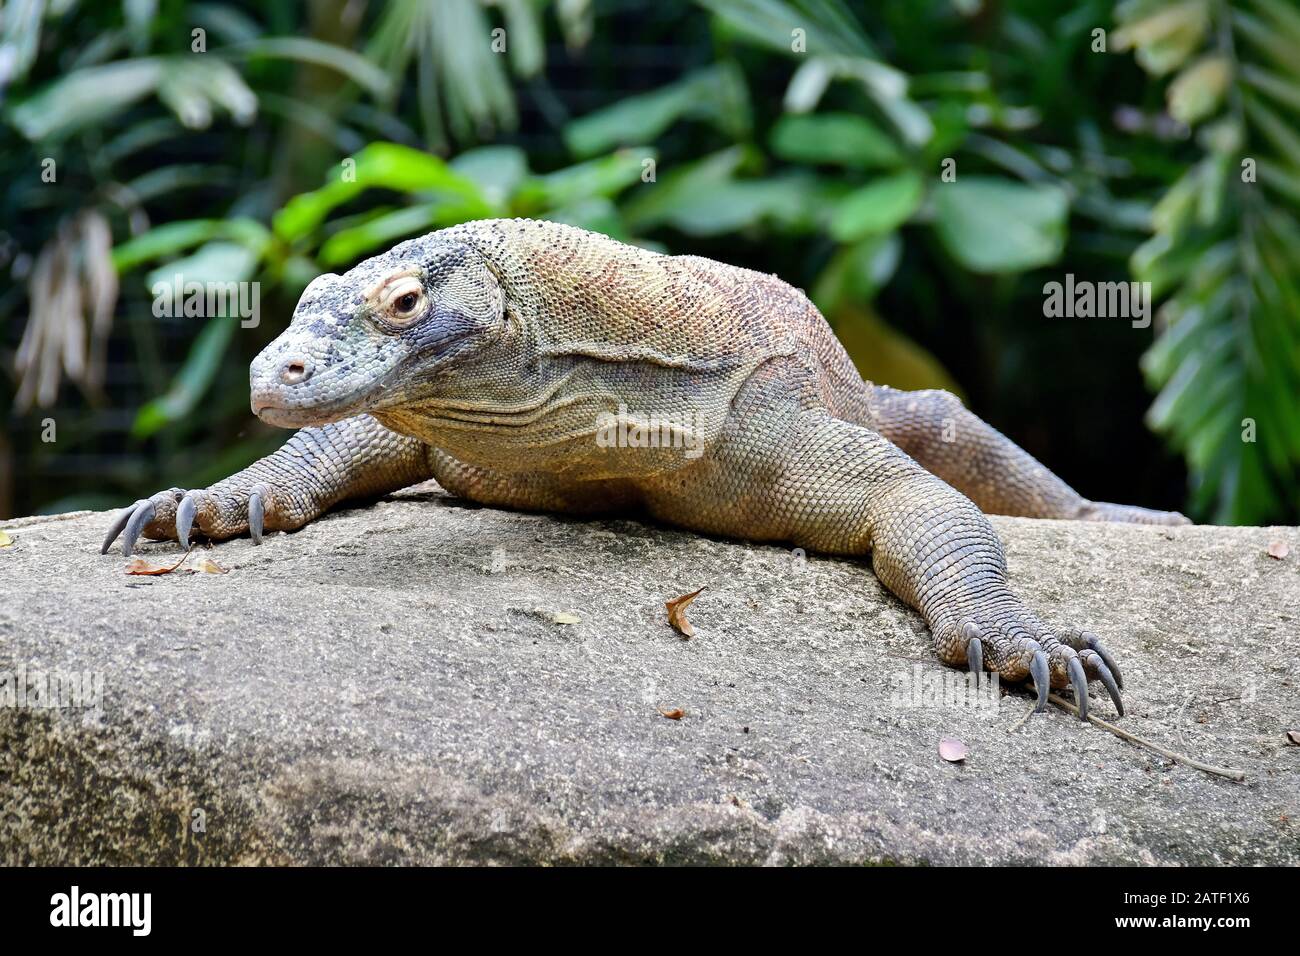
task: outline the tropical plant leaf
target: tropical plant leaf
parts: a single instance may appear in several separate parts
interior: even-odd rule
[[[345,76],[377,98],[386,98],[392,95],[393,83],[389,74],[364,56],[342,47],[306,37],[281,37],[260,38],[239,44],[230,49],[231,54],[250,59],[285,58],[328,68]]]
[[[619,150],[607,156],[577,164],[548,174],[532,177],[520,185],[514,200],[520,215],[530,215],[539,211],[572,205],[590,199],[615,196],[634,184],[641,182],[657,156],[656,150],[645,147]]]
[[[875,46],[842,0],[715,0],[697,0],[699,4],[714,13],[729,30],[748,41],[786,55],[797,52],[796,43],[802,42],[805,52],[817,54],[838,54],[857,57],[876,58]]]
[[[1056,261],[1064,249],[1069,203],[1066,194],[1055,186],[1031,185],[994,177],[962,176],[952,183],[938,183],[932,191],[935,205],[937,233],[951,256],[967,268],[980,273],[1011,273],[1036,268]]]
[[[666,224],[692,236],[716,235],[767,223],[795,232],[813,229],[827,204],[816,194],[819,187],[814,177],[801,173],[765,178],[740,179],[734,175],[746,161],[747,151],[740,147],[733,147],[673,171],[652,187],[642,191],[624,206],[624,215],[630,227],[637,232]]]
[[[64,134],[92,122],[101,122],[157,90],[164,72],[164,61],[158,58],[140,58],[80,69],[60,78],[11,108],[8,119],[30,140],[40,140]]]
[[[185,361],[176,374],[167,393],[146,403],[137,413],[131,429],[132,437],[138,439],[150,437],[169,425],[186,418],[201,400],[212,384],[234,332],[240,326],[236,318],[209,318],[193,343]]]
[[[449,145],[448,134],[460,143],[484,138],[499,130],[514,130],[519,118],[506,67],[507,60],[518,75],[533,76],[545,62],[538,6],[523,0],[497,0],[491,5],[503,8],[506,27],[493,27],[483,3],[476,0],[395,0],[385,5],[365,56],[384,66],[395,80],[415,64],[418,107],[428,145],[441,151]],[[502,42],[507,56],[498,55]]]
[[[388,246],[401,239],[474,218],[476,208],[458,199],[447,202],[421,203],[368,219],[364,224],[338,231],[322,244],[318,257],[321,264],[331,268],[351,263],[382,246]]]
[[[208,315],[206,299],[204,309],[205,323],[166,393],[146,403],[137,414],[132,427],[132,436],[139,439],[146,438],[176,421],[186,418],[207,392],[215,378],[235,329],[240,327],[240,316]],[[235,284],[248,282],[255,273],[259,260],[258,252],[245,244],[212,240],[189,256],[156,268],[149,276],[148,283],[156,296],[174,289],[175,302],[184,303],[191,282],[201,288],[206,284]]]
[[[1132,272],[1166,300],[1158,315],[1159,336],[1143,358],[1143,370],[1157,395],[1147,421],[1184,454],[1190,470],[1195,513],[1226,523],[1262,523],[1294,517],[1300,494],[1300,415],[1294,401],[1300,390],[1300,167],[1300,90],[1294,53],[1300,38],[1300,14],[1291,5],[1272,0],[1241,0],[1213,5],[1197,0],[1147,0],[1118,7],[1122,38],[1133,47],[1139,63],[1156,77],[1178,72],[1166,88],[1170,113],[1185,124],[1199,125],[1198,141],[1206,153],[1165,192],[1152,217],[1153,237],[1132,255]]]
[[[706,119],[734,139],[744,139],[749,131],[749,104],[743,76],[733,63],[723,63],[688,75],[679,81],[646,94],[624,98],[610,106],[590,113],[569,123],[564,130],[565,141],[571,151],[579,157],[587,157],[619,147],[643,143],[656,138],[680,118]]]
[[[477,184],[486,199],[496,205],[504,205],[529,174],[527,157],[523,150],[513,146],[487,146],[469,150],[458,155],[450,164],[454,171]]]
[[[774,154],[792,162],[835,165],[864,169],[898,166],[905,157],[895,140],[865,117],[855,114],[827,112],[807,115],[787,114],[777,122],[771,135],[771,147]]]
[[[254,220],[243,218],[234,218],[225,220],[180,220],[160,225],[114,247],[112,255],[113,264],[119,273],[124,273],[159,258],[174,256],[181,251],[214,239],[225,239],[241,243],[248,248],[262,252],[271,237],[267,228]]]
[[[911,171],[904,171],[893,175],[881,177],[847,195],[839,204],[830,222],[830,234],[841,242],[851,242],[868,236],[890,233],[907,221],[919,207],[924,194],[924,185],[920,175]]]
[[[470,218],[492,216],[495,210],[475,183],[469,178],[456,172],[442,160],[422,151],[391,143],[374,143],[331,172],[327,186],[296,196],[274,216],[275,233],[287,241],[301,239],[317,228],[332,210],[368,189],[382,188],[407,193],[436,194],[460,200],[473,214]]]

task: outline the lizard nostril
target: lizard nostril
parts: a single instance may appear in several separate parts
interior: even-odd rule
[[[310,360],[303,358],[291,358],[282,365],[280,372],[281,381],[285,384],[290,385],[298,384],[310,378],[312,371]]]

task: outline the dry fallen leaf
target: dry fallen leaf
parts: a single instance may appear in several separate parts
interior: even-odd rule
[[[684,709],[678,708],[667,710],[659,708],[659,712],[663,717],[674,720],[680,720],[686,715]]]
[[[1288,730],[1286,735],[1289,743],[1292,745],[1300,746],[1300,730],[1296,729]]]
[[[569,625],[581,623],[581,619],[578,615],[568,612],[558,612],[551,618],[553,623],[564,625]]]
[[[962,741],[954,737],[946,736],[940,738],[939,745],[939,755],[948,762],[959,762],[965,760],[969,754],[969,749]]]
[[[14,543],[14,539],[6,532],[0,529],[0,548],[9,547]]]
[[[168,567],[153,565],[141,558],[133,558],[126,566],[126,574],[131,575],[162,575],[174,572],[182,566],[189,556],[191,551],[187,551],[175,565]]]
[[[225,569],[216,562],[210,558],[205,556],[199,559],[195,567],[196,571],[213,574],[224,574],[229,573],[229,569]]]
[[[685,615],[685,610],[699,595],[706,588],[702,587],[695,591],[666,602],[669,623],[688,639],[695,635],[695,631]]]
[[[1268,545],[1267,552],[1269,556],[1279,560],[1286,558],[1290,550],[1288,545],[1285,541],[1279,540],[1274,540]]]

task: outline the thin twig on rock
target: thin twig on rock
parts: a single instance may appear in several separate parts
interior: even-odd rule
[[[1087,720],[1127,741],[1150,750],[1167,758],[1214,775],[1220,776],[1240,782],[1245,781],[1246,775],[1244,771],[1213,766],[1169,750],[1107,722],[1089,713]],[[1050,694],[1048,698],[1051,702],[1077,716],[1078,711],[1076,706],[1056,694]]]
[[[1031,706],[1027,712],[1008,729],[1007,733],[1012,733],[1019,729],[1035,712],[1037,706]]]

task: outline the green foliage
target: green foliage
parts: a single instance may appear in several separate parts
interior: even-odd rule
[[[386,73],[351,50],[308,37],[263,37],[262,26],[230,7],[194,4],[192,21],[178,5],[128,4],[119,8],[36,1],[7,8],[0,40],[0,60],[7,62],[0,116],[8,143],[0,162],[6,182],[4,241],[24,250],[6,263],[24,295],[0,298],[0,315],[27,306],[26,346],[18,363],[17,408],[53,402],[63,375],[75,381],[92,401],[102,401],[104,350],[119,291],[118,276],[200,246],[197,252],[171,267],[249,277],[266,254],[271,233],[255,217],[222,205],[209,217],[170,223],[176,196],[233,185],[235,163],[257,179],[270,171],[246,159],[243,136],[257,133],[262,102],[280,97],[284,63],[310,63],[380,98],[392,92]],[[189,412],[213,380],[211,370],[230,334],[215,324],[203,330],[167,396],[138,415],[134,435],[144,437]],[[225,155],[196,143],[205,131],[228,124]],[[84,228],[92,222],[120,238],[116,245],[98,243],[99,229]],[[140,340],[144,363],[155,358],[156,344],[147,336]],[[36,55],[44,47],[56,50],[59,58]],[[128,298],[137,297],[136,286],[128,281]]]
[[[950,255],[968,269],[981,273],[1010,273],[1021,272],[1055,262],[1064,250],[1069,203],[1066,193],[1057,186],[1023,184],[1000,178],[966,176],[936,191],[936,218],[939,235]]]
[[[178,253],[204,242],[221,239],[240,242],[256,251],[262,249],[270,239],[270,232],[255,220],[240,218],[225,220],[180,220],[159,225],[114,247],[112,261],[118,272],[125,273],[153,260],[172,258]]]
[[[813,287],[834,291],[826,306],[834,323],[836,308],[859,308],[892,279],[905,242],[916,243],[932,230],[941,248],[958,268],[981,274],[1017,274],[1058,261],[1066,246],[1072,189],[1022,150],[985,134],[972,135],[970,116],[990,127],[1024,124],[1027,114],[998,102],[987,74],[936,73],[925,78],[931,87],[947,84],[956,92],[937,102],[921,102],[911,95],[912,78],[895,64],[885,63],[848,5],[832,0],[698,0],[715,17],[719,33],[735,44],[754,46],[794,61],[779,112],[766,114],[770,155],[749,141],[750,112],[730,135],[741,142],[701,157],[679,157],[652,189],[638,190],[623,208],[626,223],[639,234],[665,228],[702,238],[732,234],[818,236],[844,247],[828,257],[825,274],[812,278]],[[712,117],[718,130],[716,103],[753,100],[740,92],[739,60],[727,59],[660,90],[629,99],[569,123],[564,132],[570,147],[605,146],[631,138],[638,129],[656,136],[680,121]],[[852,336],[855,361],[865,370],[873,353],[887,350],[878,323],[872,336]],[[964,172],[954,182],[941,177],[940,160],[956,156]],[[977,153],[980,165],[994,167],[981,174],[970,173],[962,151]]]
[[[1159,394],[1148,415],[1151,426],[1167,434],[1186,456],[1192,473],[1195,509],[1225,523],[1257,523],[1277,517],[1280,503],[1300,500],[1300,285],[1300,136],[1293,131],[1300,122],[1300,12],[1281,0],[1242,0],[1235,2],[1135,0],[1120,5],[1118,43],[1133,48],[1140,64],[1156,77],[1172,76],[1165,89],[1170,116],[1194,128],[1202,154],[1169,188],[1151,216],[1155,235],[1133,254],[1133,272],[1167,300],[1160,314],[1162,332],[1141,365]]]
[[[273,221],[276,235],[288,242],[299,240],[316,230],[332,210],[368,189],[386,189],[425,196],[436,201],[429,205],[435,210],[440,202],[464,208],[469,214],[467,218],[490,216],[493,208],[483,198],[475,184],[452,170],[443,160],[418,150],[390,143],[376,143],[367,147],[333,171],[326,186],[294,197],[287,205],[276,213]]]
[[[505,61],[519,78],[535,77],[546,62],[541,17],[544,4],[525,0],[393,0],[385,5],[366,49],[366,56],[384,67],[396,82],[413,68],[419,116],[427,145],[438,152],[446,151],[452,141],[463,143],[490,136],[499,131],[513,131],[519,119]],[[558,20],[572,45],[579,46],[590,32],[590,15],[587,0],[561,0]],[[500,14],[499,22],[490,17],[489,8]],[[483,41],[490,36],[497,47]],[[502,44],[507,57],[498,54]]]
[[[621,146],[628,146],[655,139],[679,119],[688,118],[708,122],[733,139],[741,140],[748,137],[750,112],[744,78],[733,63],[724,63],[689,74],[680,81],[643,95],[629,97],[571,122],[564,129],[564,140],[574,155],[586,157]]]
[[[720,152],[683,165],[669,173],[652,189],[642,190],[625,205],[624,212],[629,225],[634,231],[647,231],[664,226],[670,226],[688,235],[699,236],[720,235],[769,223],[789,231],[805,232],[814,227],[813,216],[821,205],[812,194],[819,184],[812,176],[787,176],[770,178],[742,178],[736,174],[758,158],[751,148],[734,146]]]
[[[185,361],[176,374],[171,386],[165,394],[149,401],[136,414],[131,430],[132,438],[143,439],[155,434],[167,426],[184,420],[191,414],[211,385],[238,324],[232,318],[209,320],[200,331]]]
[[[957,377],[923,346],[957,334],[985,346],[986,390],[1015,406],[1014,383],[1031,371],[1054,384],[1030,356],[1052,339],[1060,368],[1073,360],[1066,337],[1041,319],[1043,279],[1072,271],[1118,279],[1129,269],[1167,300],[1142,367],[1158,395],[1148,418],[1188,459],[1196,514],[1224,521],[1273,521],[1296,514],[1300,376],[1300,133],[1300,16],[1287,0],[1090,0],[1063,7],[1031,0],[976,4],[939,0],[676,0],[602,4],[578,0],[398,0],[361,6],[330,0],[249,10],[220,3],[72,5],[32,0],[0,24],[0,61],[12,64],[2,102],[5,227],[30,270],[0,292],[0,318],[27,315],[25,403],[51,399],[62,367],[92,402],[104,400],[94,371],[122,283],[118,333],[147,389],[129,433],[182,481],[209,479],[265,438],[232,439],[247,421],[242,371],[311,279],[432,229],[486,216],[534,216],[572,223],[660,250],[711,255],[774,271],[809,290],[866,376],[901,386],[958,388]],[[244,335],[233,318],[206,318],[174,353],[148,314],[152,284],[182,271],[187,278],[256,279],[267,327]],[[676,69],[650,90],[622,58],[628,43],[672,43]],[[560,58],[548,32],[563,39],[596,106],[578,116],[549,69]],[[53,349],[67,302],[76,303],[84,348]],[[136,461],[108,481],[134,493],[152,487]],[[1116,27],[1111,43],[1135,54],[1092,53],[1095,29]],[[43,158],[59,161],[59,189],[40,182]],[[660,32],[653,38],[628,33],[631,13]],[[194,26],[208,30],[208,53],[189,49]],[[601,79],[638,84],[628,96],[602,90]],[[186,473],[195,447],[206,442],[210,460]],[[1242,419],[1254,419],[1256,442],[1241,442]],[[1252,159],[1258,182],[1243,183],[1241,160]],[[1152,113],[1162,92],[1168,115]]]
[[[842,199],[829,224],[830,234],[840,242],[852,242],[865,237],[892,233],[910,219],[920,206],[924,192],[924,182],[918,173],[908,170],[874,180],[850,193]]]
[[[895,167],[904,164],[904,155],[895,140],[869,119],[856,114],[827,112],[822,114],[785,114],[776,121],[771,137],[771,148],[774,155],[789,162],[834,165],[863,169]]]

